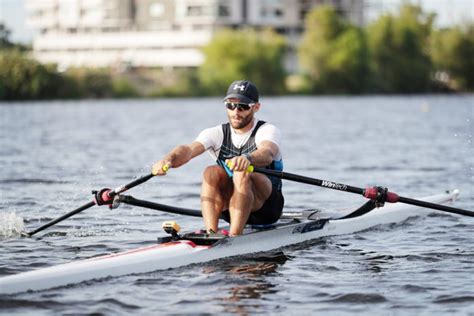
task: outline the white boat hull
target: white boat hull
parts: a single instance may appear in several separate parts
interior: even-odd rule
[[[268,251],[322,237],[354,233],[379,225],[400,222],[410,217],[428,211],[421,208],[398,203],[385,206],[358,217],[336,220],[308,221],[280,227],[262,232],[254,232],[234,238],[225,238],[213,246],[199,246],[190,241],[183,240],[154,245],[124,252],[59,265],[0,278],[0,294],[13,294],[30,290],[35,291],[79,283],[84,281],[124,275],[150,272],[183,266],[195,263],[200,263],[235,256]],[[460,192],[456,190],[452,192],[419,199],[435,203],[446,203],[454,200]],[[259,234],[257,243],[254,235]]]

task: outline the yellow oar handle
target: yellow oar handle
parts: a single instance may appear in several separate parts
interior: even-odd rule
[[[249,165],[247,169],[246,168],[246,172],[251,173],[254,171],[254,167],[253,165]],[[227,164],[228,167],[231,168],[232,168],[232,161],[229,160]]]
[[[168,172],[168,171],[170,168],[169,164],[164,164],[166,165],[163,165],[161,169],[164,173]],[[153,167],[152,169],[152,175],[154,176],[158,175],[158,173],[154,173],[153,171]]]

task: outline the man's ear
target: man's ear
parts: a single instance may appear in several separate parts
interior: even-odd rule
[[[253,107],[254,112],[258,112],[260,108],[261,105],[258,101]]]

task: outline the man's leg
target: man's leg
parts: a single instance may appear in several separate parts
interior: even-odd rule
[[[242,234],[242,232],[247,222],[251,212],[260,209],[269,197],[272,191],[272,185],[270,180],[265,175],[259,174],[253,174],[246,172],[234,172],[233,180],[234,188],[231,198],[230,197],[229,209],[231,221],[230,231],[230,235],[233,236]]]
[[[218,227],[218,221],[223,210],[228,207],[228,203],[232,190],[232,182],[223,168],[219,166],[209,166],[204,170],[201,194],[201,206],[204,223],[207,231],[211,230],[217,233]]]

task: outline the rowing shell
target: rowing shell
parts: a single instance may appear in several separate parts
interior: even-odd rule
[[[344,219],[319,218],[300,220],[289,220],[266,229],[247,228],[241,236],[231,238],[225,237],[210,245],[201,244],[194,241],[185,239],[165,242],[124,252],[111,254],[80,261],[68,263],[0,278],[0,294],[12,294],[31,290],[36,291],[103,278],[156,271],[224,258],[274,250],[283,247],[297,244],[321,237],[355,233],[378,225],[401,222],[411,216],[415,216],[428,211],[412,206],[398,203],[379,208],[360,216]],[[454,191],[419,199],[434,203],[447,203],[453,201],[459,194],[458,189]]]

